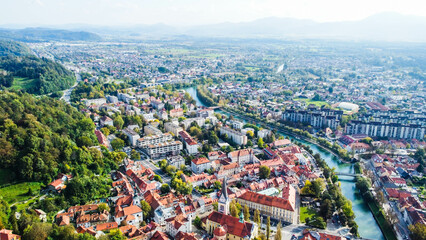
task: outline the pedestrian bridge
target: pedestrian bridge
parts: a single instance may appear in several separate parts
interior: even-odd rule
[[[336,175],[341,176],[350,176],[354,177],[361,176],[361,174],[347,173],[335,172]]]

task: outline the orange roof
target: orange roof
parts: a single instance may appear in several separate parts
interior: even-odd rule
[[[201,157],[202,158],[193,159],[192,162],[197,165],[208,163],[210,162],[207,158]]]
[[[294,208],[288,199],[285,199],[277,197],[269,196],[250,191],[247,191],[247,192],[238,197],[238,198],[263,205],[275,207],[291,211],[294,211]]]
[[[218,223],[222,226],[226,226],[228,230],[228,233],[239,237],[243,238],[250,235],[254,224],[246,222],[242,223],[241,223],[238,218],[228,215],[223,214],[216,211],[213,211],[207,218],[207,219],[216,223]]]

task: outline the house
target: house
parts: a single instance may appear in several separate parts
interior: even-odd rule
[[[357,153],[363,153],[370,149],[370,146],[368,144],[360,142],[354,142],[356,143],[349,144],[346,148],[347,151]]]
[[[168,156],[166,159],[169,165],[175,166],[178,170],[183,165],[185,165],[185,160],[182,156],[178,155],[174,156]]]
[[[191,164],[191,168],[193,172],[199,174],[211,168],[211,164],[209,160],[203,157],[199,158],[197,158],[192,160]]]
[[[182,140],[185,144],[185,147],[189,155],[190,154],[197,154],[198,152],[198,148],[199,146],[197,142],[185,131],[180,131],[179,134]]]
[[[143,213],[139,206],[134,205],[130,205],[132,206],[124,207],[118,206],[115,211],[114,220],[119,225],[120,225],[122,221],[126,221],[127,224],[132,225],[139,226],[139,225],[143,220]]]
[[[301,236],[299,239],[300,240],[346,240],[346,238],[341,236],[337,236],[325,233],[322,233],[315,231],[305,229],[303,232],[302,238]]]
[[[240,240],[253,239],[257,236],[258,232],[258,228],[257,224],[253,223],[245,222],[243,217],[238,218],[215,211],[213,211],[206,219],[205,227],[207,232],[212,235],[219,239],[231,239]]]
[[[107,116],[103,116],[100,120],[100,124],[102,127],[107,126],[113,126],[113,124],[114,124],[112,119],[111,118]]]
[[[39,218],[42,222],[46,222],[47,220],[47,215],[43,210],[39,209],[34,209],[34,211],[39,217]]]
[[[239,150],[228,153],[228,157],[230,158],[232,162],[236,162],[237,163],[241,165],[239,166],[243,166],[250,163],[254,163],[254,160],[255,158],[253,149],[241,149],[243,150]]]
[[[174,109],[170,110],[170,113],[169,114],[171,118],[180,117],[184,116],[183,115],[183,109],[181,108],[177,108],[179,109]]]
[[[100,131],[99,130],[95,130],[95,134],[98,140],[99,144],[104,145],[102,146],[108,147],[108,141],[104,134]]]
[[[177,216],[166,219],[166,232],[173,237],[175,237],[178,233],[179,232],[184,232],[188,233],[192,232],[192,224],[191,217],[183,214],[182,214],[177,215]]]
[[[140,137],[139,134],[138,134],[133,130],[129,128],[124,128],[122,132],[129,138],[129,141],[132,146],[136,146],[137,141]]]
[[[164,125],[165,131],[173,133],[174,136],[177,136],[179,132],[183,131],[183,128],[179,126],[178,125],[171,122],[168,122],[164,123]]]
[[[12,230],[11,230],[4,229],[0,230],[0,240],[20,240],[21,238],[21,236],[15,234],[14,235]]]
[[[51,182],[48,186],[48,191],[58,193],[62,191],[65,187],[65,183],[70,180],[72,179],[72,175],[66,175],[61,173],[61,174],[58,175],[57,179]]]

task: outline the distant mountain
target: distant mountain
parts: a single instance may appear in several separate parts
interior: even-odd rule
[[[36,41],[97,41],[102,39],[99,35],[90,32],[82,31],[74,31],[54,29],[44,28],[36,28],[14,29],[6,29],[2,28],[4,29],[0,29],[0,38],[27,42]]]
[[[355,40],[390,41],[426,42],[426,17],[411,16],[394,13],[380,13],[358,21],[330,22],[321,23],[310,20],[287,18],[270,17],[248,22],[234,23],[229,22],[216,24],[184,27],[175,27],[163,24],[114,27],[91,26],[87,25],[61,26],[65,28],[74,30],[78,29],[92,32],[111,37],[131,37],[140,37],[144,38],[157,37],[172,37],[181,36],[204,37],[248,38],[254,38],[263,37],[267,38],[322,39]]]
[[[426,17],[422,17],[410,16],[393,13],[381,13],[359,21],[333,22],[320,23],[309,20],[303,20],[288,18],[266,18],[244,23],[226,23],[202,26],[194,27],[186,31],[185,34],[206,36],[261,37],[308,38],[315,38],[363,40],[398,41],[407,41],[426,42]]]

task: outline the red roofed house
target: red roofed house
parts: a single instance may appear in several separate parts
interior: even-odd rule
[[[190,154],[197,154],[198,152],[198,148],[199,146],[197,142],[185,131],[180,131],[179,134],[182,140],[185,144],[185,147],[189,155]]]
[[[215,211],[213,211],[206,219],[206,231],[211,235],[215,235],[216,239],[218,236],[222,239],[232,239],[239,240],[252,239],[257,237],[258,231],[257,225],[244,221],[243,217],[238,218]]]
[[[253,149],[241,149],[243,150],[239,150],[228,153],[228,157],[230,158],[232,162],[236,162],[240,164],[240,166],[243,166],[250,163],[254,163],[254,154]]]
[[[191,168],[193,172],[199,174],[211,168],[211,164],[209,160],[203,157],[199,158],[197,158],[192,160],[191,164]]]
[[[339,236],[332,235],[324,233],[320,233],[315,231],[304,230],[303,235],[299,240],[345,240],[346,238]]]
[[[191,217],[183,214],[179,214],[179,215],[166,219],[166,232],[173,237],[174,237],[180,232],[185,232],[189,233],[192,232],[192,224]]]
[[[120,225],[122,221],[126,221],[126,223],[130,225],[134,225],[138,227],[139,225],[143,220],[143,213],[139,206],[133,205],[123,208],[120,206],[117,207],[116,210],[114,217],[114,221],[118,224]]]
[[[21,236],[17,235],[12,233],[12,230],[3,229],[1,230],[0,231],[0,240],[17,240],[21,239]]]

